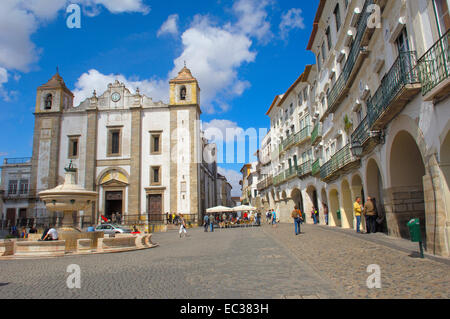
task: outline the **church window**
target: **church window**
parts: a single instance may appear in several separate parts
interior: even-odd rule
[[[153,155],[154,154],[161,154],[161,132],[151,132],[151,141],[150,145],[151,151],[150,153]]]
[[[73,159],[78,158],[78,152],[79,142],[79,138],[75,136],[71,136],[70,138],[69,136],[69,153],[68,155],[69,159]]]
[[[161,183],[161,168],[158,166],[153,166],[155,167],[151,167],[151,185],[160,185]]]
[[[121,129],[119,128],[110,128],[108,132],[108,154],[106,154],[110,157],[116,156],[120,156],[121,154]]]

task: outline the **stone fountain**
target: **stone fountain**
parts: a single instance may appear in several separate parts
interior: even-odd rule
[[[76,231],[73,215],[74,212],[89,210],[95,202],[98,196],[97,192],[89,191],[83,188],[75,183],[76,171],[71,162],[67,168],[65,168],[65,180],[64,184],[60,185],[53,189],[43,191],[38,194],[40,198],[46,205],[47,211],[52,212],[63,212],[63,218],[62,225],[65,226],[59,229],[62,231]]]
[[[72,218],[73,212],[89,210],[97,199],[97,192],[89,191],[75,184],[75,176],[76,172],[71,162],[69,167],[65,169],[65,183],[53,189],[38,193],[40,198],[45,204],[48,212],[61,212],[64,214],[63,219],[63,227],[58,229],[58,240],[54,241],[41,241],[37,238],[33,238],[12,240],[0,240],[0,260],[5,259],[46,257],[55,257],[64,256],[68,254],[87,254],[112,253],[152,248],[159,246],[151,241],[151,234],[134,235],[128,234],[112,238],[104,238],[103,232],[82,232],[75,227],[75,222]],[[41,234],[37,235],[40,239]]]

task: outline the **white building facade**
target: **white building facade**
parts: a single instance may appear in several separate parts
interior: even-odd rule
[[[329,225],[346,228],[356,228],[353,206],[356,197],[374,197],[383,216],[381,229],[392,236],[409,238],[407,223],[413,218],[419,218],[428,252],[448,257],[450,244],[450,182],[449,165],[450,161],[449,34],[450,23],[447,0],[390,1],[359,0],[321,0],[307,49],[315,54],[317,62],[303,78],[309,96],[300,96],[302,81],[294,83],[297,89],[289,89],[283,96],[277,96],[268,114],[271,119],[272,161],[273,184],[260,190],[266,206],[279,210],[282,221],[288,221],[293,205],[300,205],[310,223],[310,212],[313,206],[319,208],[321,223],[324,223],[323,209],[325,204],[329,209]],[[304,107],[308,110],[311,128],[309,151],[288,137],[302,127],[296,115],[305,114]],[[304,174],[298,163],[304,163],[304,158],[311,163],[309,174]],[[291,115],[291,103],[295,107]]]

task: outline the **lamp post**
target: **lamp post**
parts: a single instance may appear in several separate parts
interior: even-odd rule
[[[356,141],[352,141],[351,148],[352,155],[355,157],[360,158],[362,157],[363,149],[363,147],[360,142],[355,140]]]

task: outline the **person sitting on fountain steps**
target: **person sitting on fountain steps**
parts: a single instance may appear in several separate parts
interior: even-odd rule
[[[48,231],[46,235],[45,235],[43,239],[45,242],[45,240],[49,241],[54,240],[58,240],[58,234],[57,230],[53,227],[51,227]]]

